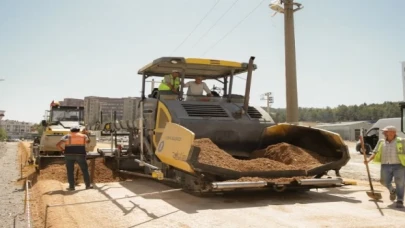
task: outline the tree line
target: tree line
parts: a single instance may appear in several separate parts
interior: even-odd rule
[[[299,108],[299,121],[316,122],[323,122],[328,123],[348,121],[369,121],[374,122],[382,118],[386,118],[401,117],[401,110],[399,104],[401,102],[385,102],[381,104],[374,104],[376,103],[368,104],[364,103],[360,105],[340,105],[333,108],[329,107],[323,108]],[[270,112],[273,119],[277,122],[286,122],[286,108],[271,108]],[[266,110],[266,106],[262,108]]]

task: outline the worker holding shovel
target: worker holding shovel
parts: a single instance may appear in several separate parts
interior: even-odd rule
[[[393,126],[388,126],[383,129],[383,133],[386,139],[381,139],[376,146],[372,154],[369,159],[364,162],[368,163],[373,160],[376,163],[381,163],[381,173],[380,180],[381,184],[387,188],[390,192],[390,200],[393,201],[397,198],[396,205],[397,208],[404,208],[404,204],[405,174],[405,142],[403,138],[397,137],[396,132],[396,128]],[[395,189],[392,185],[392,181],[393,177],[395,182]]]

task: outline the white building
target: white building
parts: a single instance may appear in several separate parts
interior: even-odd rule
[[[315,128],[318,128],[326,130],[337,133],[341,136],[343,140],[353,141],[357,141],[359,139],[361,128],[363,128],[365,132],[366,131],[370,128],[371,128],[372,124],[366,121],[358,121],[354,122],[343,122],[327,124],[320,124],[315,126]]]
[[[1,120],[0,122],[0,126],[4,129],[6,130],[8,137],[13,138],[26,138],[31,137],[31,136],[33,132],[33,128],[32,130],[33,123],[17,121],[13,120]]]
[[[61,107],[62,106],[68,106],[79,107],[83,107],[84,105],[84,101],[83,99],[71,98],[64,98],[64,100],[63,101],[59,101]]]
[[[134,118],[136,111],[138,98],[133,97],[121,98],[99,97],[93,96],[89,96],[84,98],[84,120],[86,124],[92,124],[100,120],[100,112],[102,112],[103,118],[103,122],[111,120],[111,116],[112,112],[116,111],[116,120],[131,120]]]
[[[123,120],[135,120],[135,118],[140,98],[130,97],[126,98],[124,98],[124,105],[123,116]]]
[[[116,111],[117,119],[122,119],[123,115],[123,109],[124,103],[122,98],[99,97],[93,96],[89,96],[84,98],[84,122],[87,124],[92,124],[100,120],[100,111],[103,115],[103,121],[110,121],[112,112]]]

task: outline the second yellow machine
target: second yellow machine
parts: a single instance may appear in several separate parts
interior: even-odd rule
[[[60,106],[58,102],[52,102],[49,111],[49,115],[47,119],[42,121],[43,132],[40,141],[39,145],[35,145],[33,148],[34,163],[37,171],[38,172],[49,164],[56,163],[64,163],[64,156],[60,150],[56,146],[59,140],[70,132],[70,128],[74,126],[80,126],[81,130],[85,129],[83,118],[84,118],[84,107]],[[88,131],[87,134],[91,141],[90,143],[86,145],[86,151],[92,152],[95,149],[96,143],[96,135]]]

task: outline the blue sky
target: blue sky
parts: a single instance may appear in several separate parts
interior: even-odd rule
[[[137,70],[154,59],[171,54],[213,6],[217,0],[194,1],[184,0],[159,1],[111,0],[80,0],[62,1],[0,0],[0,78],[6,79],[0,83],[0,110],[6,110],[6,118],[10,119],[39,122],[52,100],[61,100],[65,97],[80,98],[90,95],[116,97],[139,96],[141,80]],[[305,8],[295,14],[295,25],[299,106],[304,107],[334,107],[341,104],[377,103],[402,100],[401,61],[405,61],[404,1],[394,0],[384,1],[384,6],[380,1],[360,0],[352,1],[300,0]],[[255,56],[258,69],[254,74],[251,98],[252,103],[266,105],[260,98],[260,94],[271,91],[274,95],[274,107],[285,107],[284,40],[282,14],[271,17],[273,13],[268,6],[271,1],[253,0],[240,0],[197,45],[196,43],[236,0],[221,0],[188,39],[173,55],[178,56],[211,58],[247,62],[250,56]],[[221,38],[261,2],[260,6],[231,33],[212,49],[208,49]],[[237,79],[234,91],[243,94],[245,81]]]

